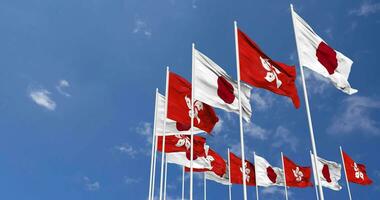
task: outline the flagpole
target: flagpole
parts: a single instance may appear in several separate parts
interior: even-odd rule
[[[238,47],[237,23],[235,20],[234,23],[235,42],[236,62],[237,72],[238,92],[239,112],[240,135],[241,151],[242,160],[243,182],[243,190],[244,200],[247,200],[247,191],[246,182],[245,165],[245,161],[244,142],[243,125],[242,116],[242,112],[241,93],[240,72],[239,50]]]
[[[155,105],[154,118],[152,140],[151,160],[150,172],[149,187],[149,195],[148,199],[152,200],[152,189],[154,186],[153,181],[152,183],[153,177],[153,172],[154,158],[155,156],[153,155],[157,152],[154,151],[155,149],[156,126],[157,110],[158,92],[158,88],[156,88],[155,97]]]
[[[259,190],[257,180],[256,168],[255,171],[255,179],[256,185],[255,183],[256,187],[256,200],[259,200],[259,195],[258,188]],[[256,154],[254,151],[254,163],[256,166]]]
[[[347,175],[346,168],[343,155],[342,148],[340,145],[340,152],[343,165],[345,176],[347,186],[349,197],[350,200],[352,200],[352,198],[349,184]]]
[[[161,165],[160,184],[160,189],[159,200],[162,200],[163,184],[164,169],[165,155],[165,147],[166,129],[166,121],[167,115],[168,99],[168,95],[169,77],[169,67],[167,67],[166,72],[166,81],[165,102],[164,118],[163,127],[163,133],[162,146],[161,161]]]
[[[287,188],[286,177],[285,168],[284,161],[283,152],[281,152],[282,165],[284,174],[284,184],[285,194],[286,200],[288,200],[288,195]]]
[[[314,181],[314,186],[316,195],[316,199],[319,200],[318,190],[317,185],[317,180],[315,171],[316,171],[314,162],[313,161],[312,155],[311,151],[309,151],[312,164],[313,175]]]
[[[153,169],[152,185],[152,187],[151,200],[155,199],[154,198],[155,190],[155,184],[156,170],[157,154],[157,137],[158,137],[155,132],[154,140],[155,139],[154,141],[155,145],[154,154]]]
[[[206,176],[206,172],[203,173],[204,177],[204,181],[203,179],[204,185],[204,200],[207,200],[207,187],[206,183],[207,185]]]
[[[182,169],[182,200],[184,200],[184,193],[185,192],[184,189],[185,191],[184,186],[185,179],[184,181],[185,177],[185,166],[183,166]]]
[[[166,196],[167,182],[167,165],[168,167],[167,159],[165,159],[165,171],[164,175],[165,173],[164,182],[164,195],[163,199],[166,200]]]
[[[297,49],[299,64],[303,86],[304,95],[306,108],[308,121],[309,128],[311,141],[312,145],[313,155],[315,163],[317,163],[317,153],[314,135],[312,122],[310,110],[309,105],[308,97],[305,80],[304,76],[303,67],[301,62],[299,58],[300,58],[299,46],[298,45],[295,28],[294,18],[293,13],[294,12],[292,3],[290,4],[292,15],[293,26],[295,35],[295,38]],[[316,170],[317,179],[318,181],[319,195],[321,200],[324,200],[324,198],[322,186],[320,183],[320,176],[318,170]]]
[[[192,43],[192,77],[191,84],[192,82],[191,93],[191,133],[190,131],[191,137],[191,143],[190,168],[190,200],[193,200],[193,164],[194,146],[194,137],[193,133],[194,129],[194,79],[195,75],[194,64],[194,53],[195,45],[196,44]]]
[[[231,167],[230,158],[230,151],[228,147],[228,169],[229,177],[228,175],[229,179],[229,186],[228,184],[229,191],[229,200],[232,200],[232,195],[231,186],[232,188],[231,179],[231,169],[230,165]]]

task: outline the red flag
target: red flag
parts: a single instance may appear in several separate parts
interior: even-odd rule
[[[203,168],[205,169],[193,169],[194,172],[202,172],[211,171],[221,177],[225,175],[226,173],[226,163],[224,159],[218,154],[213,150],[210,148],[209,147],[207,152],[206,150],[206,158],[211,161],[211,169]],[[191,170],[189,168],[185,168],[185,171],[188,172]]]
[[[230,152],[230,170],[231,178],[230,176],[231,182],[231,183],[236,184],[243,184],[243,176],[242,172],[243,172],[242,164],[242,160],[234,154]],[[246,160],[245,163],[245,164],[246,184],[249,185],[253,186],[256,185],[255,176],[255,168],[253,164]]]
[[[191,140],[189,135],[171,135],[169,136],[165,136],[165,153],[178,152],[186,152],[188,155],[187,156],[190,160],[190,155]],[[204,156],[205,154],[204,146],[207,140],[203,137],[198,136],[194,136],[194,156]],[[158,151],[162,151],[162,142],[163,136],[158,136]]]
[[[277,94],[290,97],[292,100],[295,107],[299,109],[300,101],[298,96],[297,89],[295,84],[296,76],[296,70],[294,66],[289,66],[285,64],[278,62],[274,61],[265,54],[254,41],[251,40],[245,33],[238,29],[238,43],[239,49],[240,69],[240,73],[241,79],[247,83],[256,87],[263,88],[271,91]]]
[[[286,179],[286,185],[290,187],[305,187],[312,186],[312,182],[310,181],[311,173],[311,167],[303,167],[296,164],[288,158],[285,156],[283,156],[284,162],[284,168]]]
[[[177,127],[178,130],[186,130],[190,129],[191,120],[190,116],[191,112],[191,84],[186,80],[178,75],[174,73],[170,72],[169,77],[168,112],[168,118],[178,122]],[[215,113],[214,109],[210,106],[206,104],[199,101],[194,101],[194,126],[199,128],[209,133],[210,133],[215,125],[219,120]]]
[[[367,174],[365,165],[357,163],[351,158],[343,151],[342,150],[343,155],[344,163],[346,170],[346,175],[348,179],[348,181],[362,185],[368,185],[372,184],[372,180],[369,178]]]

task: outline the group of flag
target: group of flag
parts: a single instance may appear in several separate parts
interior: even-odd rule
[[[243,118],[249,124],[252,113],[250,101],[252,87],[266,89],[276,94],[289,97],[296,108],[300,108],[300,102],[295,81],[297,76],[295,67],[273,60],[261,50],[259,46],[240,29],[235,22],[236,61],[238,78],[234,80],[223,68],[193,46],[192,51],[192,82],[167,69],[165,96],[156,91],[154,132],[153,137],[149,199],[154,199],[155,174],[157,151],[162,152],[161,165],[160,200],[165,199],[166,193],[163,188],[164,163],[173,163],[184,167],[184,171],[190,172],[190,199],[192,200],[192,172],[203,172],[206,179],[212,180],[225,185],[238,184],[243,184],[246,193],[246,186],[269,186],[304,187],[312,186],[311,173],[313,173],[315,185],[326,187],[335,190],[340,190],[341,164],[323,159],[317,156],[316,148],[310,153],[313,167],[299,165],[281,154],[283,167],[273,167],[266,159],[255,154],[253,163],[245,159],[242,123]],[[302,67],[306,67],[327,78],[338,89],[348,94],[353,94],[358,91],[352,88],[348,81],[352,63],[350,59],[331,47],[321,38],[314,31],[291,7],[296,42],[302,77],[304,82]],[[219,119],[213,108],[217,108],[230,112],[238,113],[240,118],[241,158],[228,150],[228,160],[224,159],[206,143],[206,138],[195,134],[206,132],[210,134]],[[367,175],[365,166],[357,163],[341,150],[341,155],[347,182],[367,185],[373,183]],[[311,130],[312,145],[314,145],[314,136]],[[311,122],[309,125],[312,131]]]

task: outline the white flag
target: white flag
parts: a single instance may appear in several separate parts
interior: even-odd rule
[[[337,89],[341,90],[346,93],[351,95],[357,92],[357,90],[350,87],[348,80],[351,69],[353,61],[338,51],[335,50],[328,45],[323,39],[319,37],[309,25],[292,9],[292,15],[296,40],[299,56],[300,65],[308,68],[329,79]]]
[[[156,126],[156,135],[161,136],[163,136],[163,128],[165,108],[165,96],[164,96],[159,93],[158,94],[158,99],[156,107],[157,111]],[[178,127],[177,122],[168,118],[166,118],[166,135],[174,135],[178,134],[185,135],[190,135],[190,129],[186,130],[178,130],[177,125]],[[194,134],[202,133],[203,131],[195,127],[194,128]]]
[[[186,151],[188,152],[174,152],[166,153],[166,158],[168,163],[171,163],[176,164],[190,168],[190,150]],[[205,144],[204,146],[205,156],[201,156],[197,157],[194,153],[195,158],[192,163],[193,168],[198,169],[207,169],[211,170],[212,168],[212,157],[208,156],[207,151],[208,153],[209,146]]]
[[[277,185],[278,186],[283,186],[284,184],[284,173],[282,169],[277,167],[272,167],[267,160],[262,157],[255,155],[254,162],[255,160],[256,185],[260,186],[264,186],[265,187]]]
[[[311,155],[311,159],[319,174],[321,185],[330,189],[338,191],[342,189],[343,188],[339,185],[339,181],[341,178],[341,164],[332,161],[328,161],[319,157],[317,157],[317,163],[315,166],[314,162],[314,158],[312,153]],[[318,181],[314,184],[318,185]]]
[[[218,175],[212,171],[208,171],[204,172],[206,177],[206,179],[211,180],[224,185],[230,185],[229,180],[228,173],[228,169],[227,169],[225,174],[222,177]]]
[[[199,51],[194,49],[194,68],[195,73],[194,80],[194,98],[211,106],[219,108],[229,112],[234,112],[239,114],[238,90],[238,86],[237,82],[232,79],[223,69],[210,59]],[[242,110],[243,118],[247,121],[249,121],[251,116],[250,93],[251,87],[246,84],[241,83],[241,92]]]

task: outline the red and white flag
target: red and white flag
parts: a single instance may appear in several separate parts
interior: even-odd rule
[[[317,161],[316,165],[314,164],[314,165],[318,171],[320,179],[321,185],[330,189],[337,191],[341,190],[343,188],[339,185],[339,181],[341,178],[341,164],[332,161],[328,161],[319,157],[317,157]],[[312,153],[311,155],[311,159],[313,163],[314,163],[314,158]],[[318,182],[315,183],[318,185]]]
[[[296,70],[294,66],[290,66],[273,60],[264,53],[255,42],[250,39],[245,33],[238,29],[238,44],[239,50],[240,68],[240,72],[241,80],[247,83],[256,87],[263,88],[280,95],[287,96],[292,99],[293,105],[299,109],[300,103],[295,82],[296,78]]]
[[[180,123],[177,127],[180,130],[189,130],[191,122],[191,85],[188,81],[176,74],[170,71],[169,75],[168,108],[168,118]],[[194,103],[194,126],[209,133],[210,133],[215,125],[219,120],[215,113],[214,109],[210,106],[200,101],[195,100]]]
[[[336,88],[348,94],[353,94],[357,92],[357,90],[352,88],[351,87],[348,81],[349,76],[353,62],[352,60],[336,50],[331,47],[320,37],[313,30],[296,12],[292,10],[293,21],[299,57],[300,65],[304,66],[329,79]]]
[[[313,185],[310,179],[311,177],[311,167],[306,167],[300,166],[296,164],[286,156],[283,156],[284,164],[285,177],[286,181],[286,186],[291,187],[308,187]]]
[[[369,178],[367,174],[365,165],[357,163],[347,154],[343,151],[342,151],[344,163],[346,171],[346,175],[348,179],[348,181],[362,185],[368,185],[372,184],[372,180]]]
[[[208,104],[214,107],[222,109],[229,112],[234,112],[239,114],[238,87],[237,81],[233,80],[224,70],[209,58],[198,50],[194,49],[194,80],[193,82],[196,89],[194,92],[194,97],[195,99]],[[251,87],[243,83],[241,85],[242,112],[244,120],[249,121],[252,113],[250,103]]]
[[[165,136],[165,150],[167,162],[170,163],[181,165],[186,167],[190,167],[191,149],[190,137],[187,135],[174,135],[172,136]],[[193,164],[193,168],[207,169],[211,169],[211,160],[207,156],[206,152],[208,148],[205,138],[198,136],[194,136],[194,145]],[[162,151],[162,142],[163,136],[158,136],[158,151]]]
[[[262,186],[266,187],[271,186],[283,186],[284,184],[284,174],[282,169],[280,168],[271,166],[267,160],[262,157],[255,155],[254,159],[256,168],[255,167],[256,173],[256,181],[258,186]]]
[[[204,172],[206,176],[206,179],[212,180],[219,183],[226,185],[228,185],[229,181],[226,161],[217,153],[213,150],[207,146],[205,151],[207,159],[211,161],[211,169],[207,168],[199,169],[193,169],[194,172]],[[190,170],[189,168],[185,168],[186,173],[187,172],[191,171]]]
[[[243,175],[242,160],[234,154],[230,152],[230,171],[231,169],[230,175],[231,183],[234,184],[243,184]],[[255,174],[255,166],[247,160],[245,160],[245,169],[246,185],[254,186],[256,185]]]
[[[156,125],[156,135],[161,136],[163,135],[163,124],[165,119],[164,114],[165,116],[165,96],[162,95],[158,93],[158,99],[156,107],[157,112]],[[166,122],[165,133],[166,136],[171,135],[181,134],[185,134],[190,135],[190,130],[184,130],[183,128],[184,126],[177,122],[173,120],[166,118]],[[194,127],[194,134],[205,132],[198,128]]]

